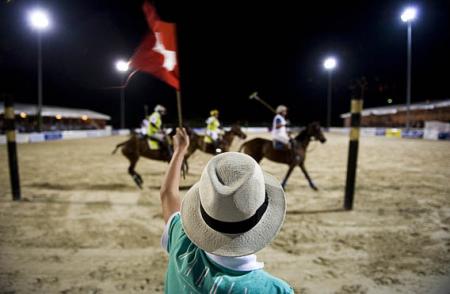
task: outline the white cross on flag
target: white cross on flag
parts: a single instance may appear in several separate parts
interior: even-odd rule
[[[179,73],[176,52],[176,29],[175,24],[162,21],[157,14],[155,9],[149,2],[144,2],[143,9],[149,26],[151,31],[142,42],[131,59],[130,64],[136,70],[149,73],[164,81],[179,91]]]

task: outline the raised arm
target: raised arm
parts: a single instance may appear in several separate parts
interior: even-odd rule
[[[184,128],[177,128],[175,136],[173,138],[174,148],[174,152],[167,171],[164,177],[160,192],[163,218],[166,224],[172,214],[180,210],[181,204],[181,200],[179,194],[179,189],[181,168],[189,143],[189,136]]]

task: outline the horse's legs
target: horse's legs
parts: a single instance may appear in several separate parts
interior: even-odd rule
[[[304,174],[309,183],[309,184],[312,189],[317,191],[318,189],[315,185],[311,178],[310,177],[304,165],[304,163],[300,163],[299,166],[302,171]]]
[[[142,189],[142,186],[143,182],[142,178],[134,169],[139,158],[132,158],[134,159],[130,159],[130,165],[128,169],[128,173],[130,174],[137,186],[141,189]]]
[[[184,156],[183,163],[183,167],[185,170],[186,176],[189,172],[189,165],[188,160],[190,157],[196,150],[194,150],[196,149],[192,150],[192,153],[189,149],[186,155]]]
[[[289,167],[288,171],[281,185],[282,185],[283,189],[285,188],[287,181],[291,174],[295,166],[295,164],[291,164]]]
[[[188,174],[189,170],[189,166],[188,162],[186,158],[184,158],[183,163],[183,167],[185,175]]]
[[[183,159],[182,165],[181,168],[182,176],[184,180],[186,177],[187,172],[188,168],[187,162],[186,159]]]

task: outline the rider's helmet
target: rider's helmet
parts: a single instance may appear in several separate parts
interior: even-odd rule
[[[278,107],[277,105],[276,112],[278,114],[280,114],[284,112],[287,112],[288,108],[284,105],[279,105]]]
[[[214,109],[210,111],[210,115],[213,116],[218,116],[219,115],[219,111],[216,109]]]
[[[160,106],[159,104],[155,106],[154,111],[157,112],[161,113],[163,115],[167,114],[165,113],[167,112],[165,107],[161,105]]]

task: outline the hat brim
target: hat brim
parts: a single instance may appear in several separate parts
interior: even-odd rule
[[[274,177],[264,172],[265,187],[269,203],[267,209],[257,225],[250,230],[244,233],[235,235],[218,232],[208,226],[204,221],[201,215],[200,206],[199,183],[197,183],[188,191],[183,199],[181,207],[181,212],[182,224],[185,232],[191,241],[200,248],[207,252],[222,256],[242,256],[252,254],[260,250],[270,243],[276,235],[280,229],[285,217],[286,207],[285,194],[278,180]]]

